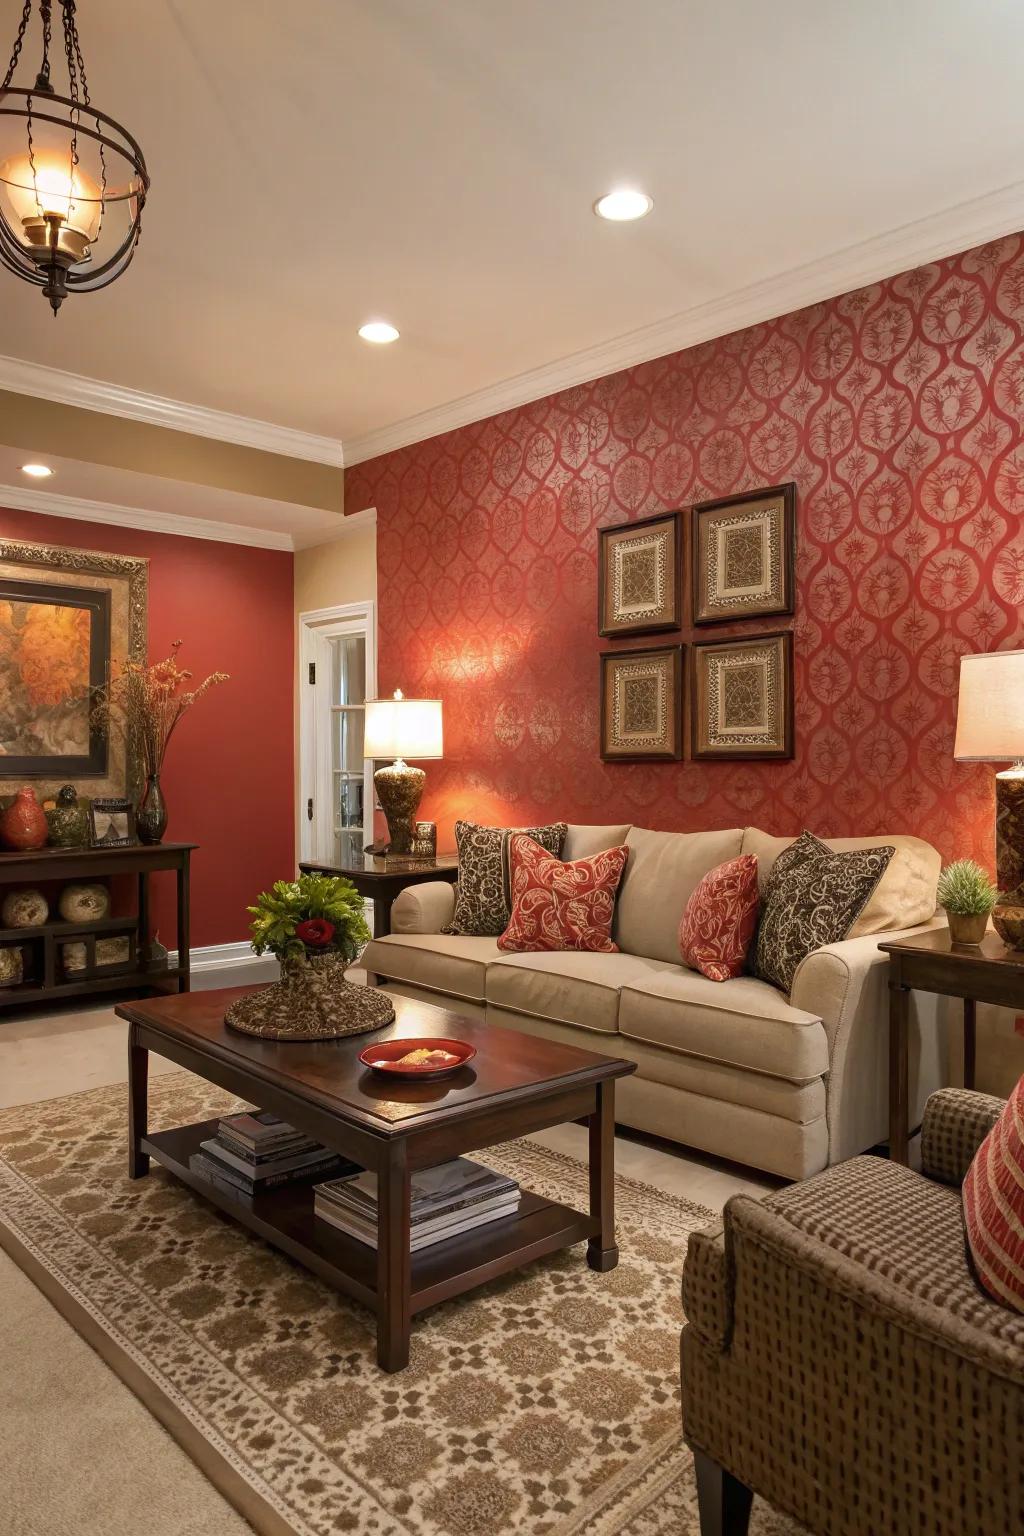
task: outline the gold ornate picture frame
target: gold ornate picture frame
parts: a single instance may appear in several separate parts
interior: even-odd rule
[[[716,624],[751,618],[793,614],[795,593],[796,485],[789,483],[695,505],[692,512],[692,578],[694,626]]]
[[[683,646],[677,645],[654,649],[603,652],[600,656],[601,684],[601,758],[606,761],[670,761],[682,758],[683,678]]]
[[[691,755],[694,760],[749,759],[792,759],[794,752],[793,636],[790,631],[720,641],[695,643],[691,650]]]
[[[122,734],[98,730],[92,704],[96,692],[130,660],[145,663],[147,651],[148,560],[142,558],[0,539],[0,797],[11,795],[26,782],[34,786],[41,799],[52,796],[68,781],[90,797],[119,797],[137,793],[131,754]]]
[[[608,638],[679,629],[682,619],[682,544],[680,514],[676,511],[599,529],[598,634]]]

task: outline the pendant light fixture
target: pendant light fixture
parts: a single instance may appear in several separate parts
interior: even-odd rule
[[[42,289],[55,315],[68,293],[94,291],[116,280],[130,263],[139,238],[142,212],[150,182],[140,145],[116,120],[92,106],[75,16],[75,0],[38,0],[43,42],[41,64],[31,89],[13,85],[33,10],[33,0],[26,0],[0,96],[0,262],[13,274]],[[52,12],[60,9],[68,95],[57,94],[51,79]]]

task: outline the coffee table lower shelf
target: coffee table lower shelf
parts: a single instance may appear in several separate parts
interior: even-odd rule
[[[216,1135],[219,1121],[212,1120],[146,1135],[140,1149],[212,1204],[334,1286],[376,1311],[378,1302],[376,1250],[318,1219],[313,1212],[313,1185],[284,1186],[253,1197],[229,1194],[190,1170],[189,1159],[203,1141]],[[599,1220],[524,1190],[517,1215],[499,1219],[410,1255],[410,1312],[415,1314],[556,1251],[600,1235]]]

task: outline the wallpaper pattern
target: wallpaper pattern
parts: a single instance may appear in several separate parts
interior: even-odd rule
[[[379,686],[444,699],[446,756],[430,767],[423,813],[438,820],[444,847],[456,814],[483,821],[620,821],[679,830],[752,823],[782,834],[807,826],[822,834],[918,832],[943,851],[992,862],[992,769],[952,762],[959,655],[1024,643],[1024,239],[1015,236],[707,344],[625,371],[356,467],[346,476],[347,509],[378,508]],[[598,748],[598,652],[673,638],[611,642],[597,637],[597,532],[600,526],[791,478],[797,483],[796,756],[791,763],[602,764]],[[780,627],[754,621],[699,631],[698,639]]]

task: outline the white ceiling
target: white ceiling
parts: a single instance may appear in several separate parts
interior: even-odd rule
[[[921,252],[932,256],[1024,223],[1024,114],[1019,106],[1024,7],[1012,0],[558,0],[146,0],[89,0],[78,13],[94,100],[140,138],[154,179],[141,245],[130,273],[101,295],[68,300],[55,322],[41,296],[0,272],[0,352],[70,372],[336,439],[368,452],[383,429],[648,326],[649,334],[521,383],[523,397],[615,359],[667,351],[687,329],[659,324],[696,310],[705,332],[822,296],[821,288],[913,263],[914,242],[891,233],[924,220]],[[620,182],[640,185],[656,199],[653,215],[636,225],[610,226],[591,214],[592,199]],[[403,332],[397,345],[374,349],[355,337],[359,323],[381,315]],[[0,4],[5,35],[21,6]],[[982,198],[979,220],[960,206]]]

